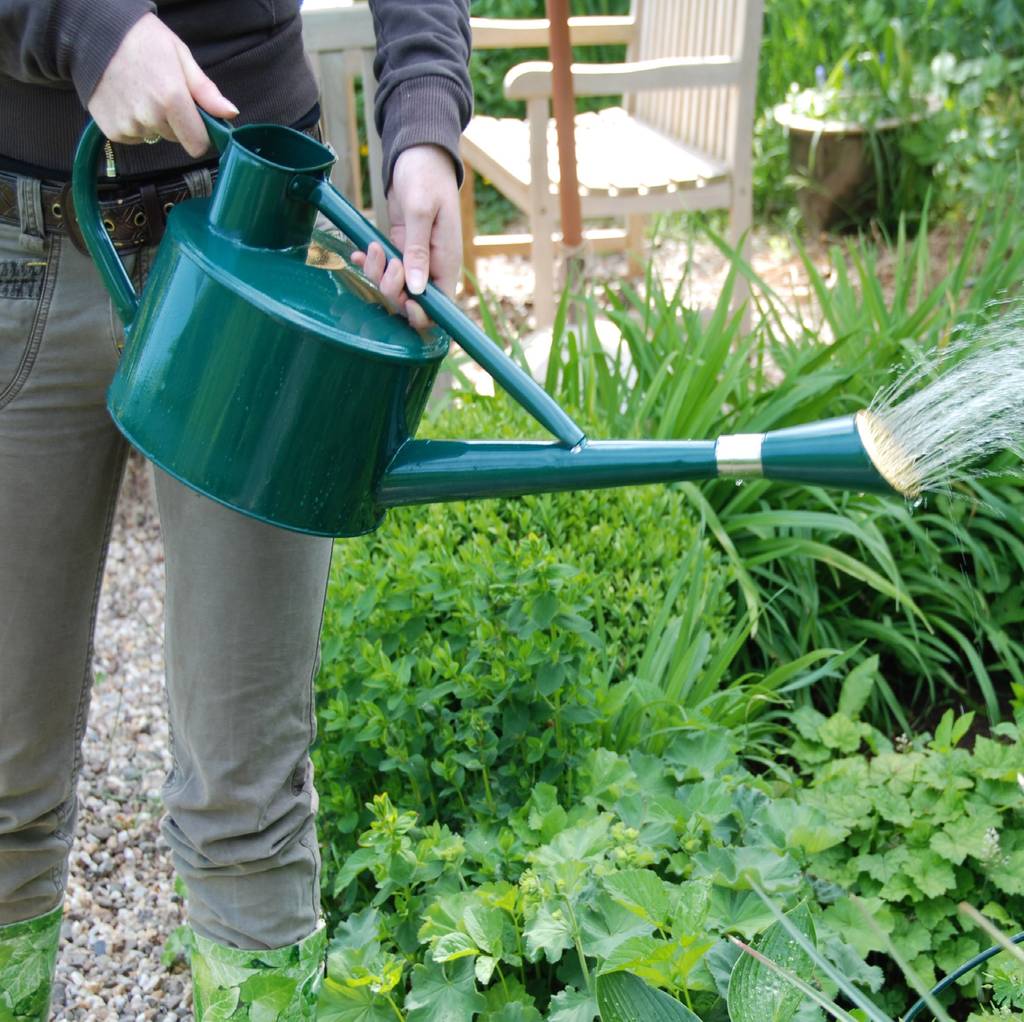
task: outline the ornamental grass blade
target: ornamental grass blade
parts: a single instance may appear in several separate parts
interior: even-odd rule
[[[680,1002],[631,973],[625,972],[614,972],[598,976],[596,980],[596,996],[601,1022],[700,1022],[700,1018]]]

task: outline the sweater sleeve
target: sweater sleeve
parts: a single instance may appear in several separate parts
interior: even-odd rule
[[[464,172],[459,154],[459,138],[472,115],[473,97],[468,68],[471,45],[468,0],[370,0],[377,43],[374,69],[378,82],[375,100],[375,123],[382,140],[384,188],[389,190],[395,162],[403,150],[419,144],[436,144],[451,154],[460,186]]]
[[[74,88],[84,107],[88,102],[105,69],[127,33],[143,15],[157,10],[153,0],[0,0],[0,74],[28,83]]]

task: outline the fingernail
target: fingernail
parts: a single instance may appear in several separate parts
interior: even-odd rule
[[[410,291],[416,293],[420,293],[424,290],[426,282],[426,276],[424,272],[417,268],[413,268],[408,271],[407,280],[407,284]]]
[[[234,103],[229,100],[225,100],[231,108],[235,116],[239,115],[240,111],[238,107]]]

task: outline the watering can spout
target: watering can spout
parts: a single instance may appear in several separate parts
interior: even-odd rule
[[[721,476],[765,478],[892,494],[893,488],[876,469],[865,450],[858,418],[853,415],[766,433],[726,435],[713,440],[647,441],[583,441],[573,447],[557,443],[469,441],[408,440],[400,447],[381,478],[375,498],[381,508],[448,501],[691,480],[706,480]]]

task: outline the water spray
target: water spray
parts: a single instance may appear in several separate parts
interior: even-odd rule
[[[851,416],[770,433],[721,437],[716,446],[720,474],[852,485],[859,470],[867,490],[891,490],[913,501],[927,491],[946,490],[951,484],[983,473],[976,466],[1000,450],[1024,453],[1024,313],[1017,311],[979,329],[922,360],[878,392],[868,407]]]

